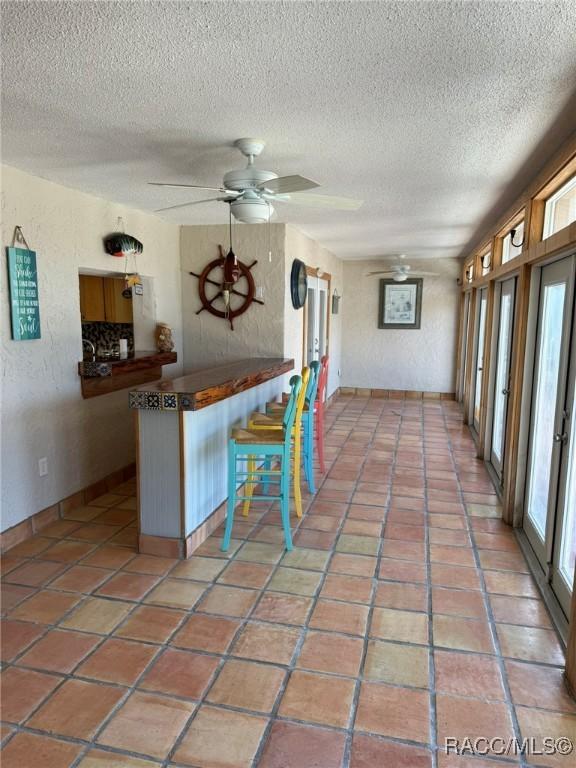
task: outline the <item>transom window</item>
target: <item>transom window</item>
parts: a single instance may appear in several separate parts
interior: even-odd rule
[[[491,249],[483,254],[480,258],[481,267],[483,276],[489,273],[491,269],[492,263],[492,253]]]
[[[543,240],[567,226],[576,220],[576,176],[574,176],[548,199],[545,205],[544,221]]]
[[[519,255],[522,251],[524,236],[524,220],[511,229],[509,233],[502,239],[502,263],[506,263]]]

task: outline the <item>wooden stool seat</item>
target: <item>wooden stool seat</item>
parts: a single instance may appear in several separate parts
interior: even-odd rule
[[[282,426],[282,421],[283,411],[277,415],[272,415],[255,412],[250,415],[249,424],[255,426],[262,427],[271,426],[276,428]]]
[[[282,414],[286,408],[286,404],[275,401],[266,403],[266,407],[267,413],[271,415],[274,414]],[[303,410],[304,414],[309,412],[309,406],[305,403]]]
[[[251,431],[248,429],[238,428],[231,431],[231,435],[232,439],[241,444],[252,444],[256,443],[277,444],[283,444],[284,440],[284,436],[282,430],[258,430],[258,432]]]

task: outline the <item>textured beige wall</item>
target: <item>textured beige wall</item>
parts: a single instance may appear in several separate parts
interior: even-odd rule
[[[2,167],[2,264],[0,268],[2,397],[1,438],[1,481],[2,493],[1,526],[3,530],[134,460],[133,418],[128,408],[126,390],[83,401],[76,366],[82,355],[78,279],[79,269],[122,271],[123,264],[105,253],[101,239],[116,228],[118,215],[124,218],[126,230],[144,243],[144,253],[138,257],[138,269],[154,283],[154,297],[145,296],[139,317],[147,322],[141,327],[140,342],[149,347],[154,317],[173,325],[177,354],[182,357],[179,227],[155,216],[123,207],[49,182],[8,167]],[[21,225],[30,247],[37,252],[42,339],[18,342],[11,341],[5,246],[11,245],[15,224]],[[48,457],[49,476],[38,476],[38,458]],[[164,368],[165,376],[179,373],[179,365]]]
[[[258,264],[251,270],[257,287],[262,287],[264,306],[254,304],[242,315],[234,321],[234,331],[230,330],[228,322],[205,311],[197,315],[196,311],[202,306],[198,294],[198,279],[190,275],[190,271],[200,273],[207,263],[218,257],[218,243],[227,253],[229,241],[228,226],[221,225],[197,226],[183,226],[181,230],[182,298],[185,370],[189,371],[248,357],[283,356],[284,296],[284,247],[285,225],[273,224],[270,231],[272,260],[268,256],[268,227],[261,225],[237,224],[233,230],[234,251],[240,261],[249,264],[257,258]]]
[[[303,309],[295,310],[292,305],[290,291],[290,275],[292,263],[296,257],[311,267],[319,267],[322,271],[331,275],[331,295],[336,288],[342,297],[343,291],[343,262],[322,246],[292,226],[287,224],[285,254],[286,264],[284,346],[286,356],[294,358],[297,370],[302,367]],[[343,304],[344,298],[340,303],[340,311],[338,315],[330,315],[330,330],[329,349],[330,363],[328,387],[328,396],[340,386]],[[329,301],[331,310],[331,299]]]
[[[461,265],[455,258],[421,262],[410,260],[411,268],[437,272],[439,277],[424,277],[421,324],[421,330],[378,329],[379,277],[367,277],[368,272],[386,268],[386,263],[381,261],[344,261],[343,319],[344,327],[342,350],[342,386],[423,391],[454,392],[458,300],[460,292],[456,282]]]

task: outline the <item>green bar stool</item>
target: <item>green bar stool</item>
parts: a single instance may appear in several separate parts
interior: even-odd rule
[[[221,547],[221,551],[227,551],[231,539],[236,503],[240,501],[260,500],[280,501],[282,523],[287,551],[293,549],[289,518],[292,432],[295,420],[297,399],[302,385],[301,377],[296,375],[290,379],[290,396],[284,413],[281,430],[260,430],[253,432],[247,429],[234,429],[229,441],[228,458],[228,490],[227,513],[225,532]],[[251,492],[254,486],[258,485],[263,476],[267,486],[271,481],[275,486],[279,486],[279,495],[271,495],[267,493],[256,495]],[[271,469],[274,456],[279,464],[278,469]],[[243,468],[238,468],[238,460],[243,462]],[[240,482],[243,489],[238,496]],[[264,463],[264,468],[257,466]]]

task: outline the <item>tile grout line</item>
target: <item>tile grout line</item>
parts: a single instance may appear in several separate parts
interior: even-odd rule
[[[429,699],[430,729],[432,744],[432,768],[436,768],[438,761],[438,732],[436,690],[436,681],[433,618],[432,573],[430,547],[430,528],[427,465],[426,427],[426,415],[424,405],[422,411],[421,424],[422,446],[422,457],[424,477],[425,537],[425,562],[427,578],[427,587],[428,597],[427,601],[428,615],[429,665]]]

